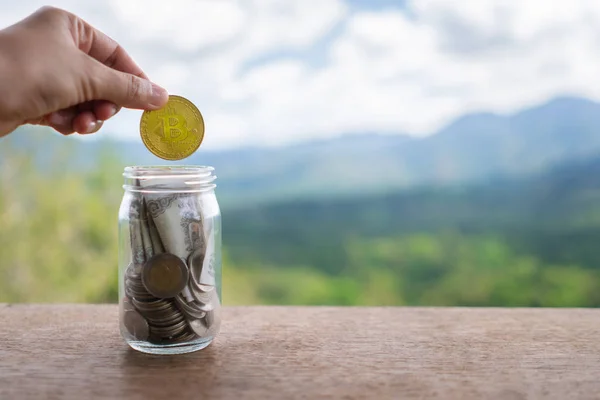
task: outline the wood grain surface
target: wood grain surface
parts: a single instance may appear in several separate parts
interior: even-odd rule
[[[600,310],[568,309],[376,308],[294,307],[225,307],[221,333],[212,345],[199,352],[177,356],[151,356],[131,350],[118,335],[116,305],[0,305],[0,399],[281,399],[558,399],[600,399]]]

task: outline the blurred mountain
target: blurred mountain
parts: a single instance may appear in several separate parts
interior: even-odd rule
[[[13,145],[17,151],[25,151],[39,161],[42,171],[44,160],[64,153],[65,168],[94,168],[99,156],[109,156],[122,165],[161,164],[198,164],[215,166],[218,179],[219,195],[223,202],[231,204],[299,198],[324,197],[348,194],[364,194],[420,186],[444,186],[484,181],[503,176],[524,176],[537,173],[557,163],[584,158],[600,154],[600,104],[582,98],[561,97],[544,104],[509,115],[479,113],[463,116],[435,134],[422,138],[416,138],[405,135],[354,134],[328,140],[307,142],[279,148],[239,148],[222,151],[208,151],[201,149],[188,159],[175,163],[166,162],[155,157],[138,141],[120,141],[116,144],[108,140],[78,140],[26,127],[0,141],[0,146]]]
[[[227,212],[223,230],[231,258],[240,263],[259,254],[263,262],[281,266],[298,265],[311,265],[334,275],[343,273],[352,255],[347,243],[360,243],[372,238],[405,238],[411,235],[459,234],[474,237],[499,237],[518,253],[533,254],[547,264],[579,265],[600,271],[600,257],[597,249],[600,236],[600,156],[582,161],[571,161],[531,176],[506,178],[459,187],[402,189],[394,192],[342,198],[294,200],[268,204],[257,204]]]

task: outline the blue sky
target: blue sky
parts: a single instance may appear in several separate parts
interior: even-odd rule
[[[600,2],[593,0],[572,0],[568,2],[533,0],[408,0],[404,1],[310,0],[171,0],[166,10],[164,0],[63,0],[50,3],[78,14],[122,44],[148,74],[172,93],[186,96],[199,107],[206,121],[206,135],[203,146],[214,149],[242,145],[278,145],[318,138],[331,138],[347,133],[373,132],[395,134],[428,135],[464,113],[483,110],[505,113],[545,101],[554,96],[568,94],[600,99],[600,85],[595,85],[600,58]],[[101,134],[124,139],[138,139],[139,110],[124,110],[106,125]],[[32,12],[45,3],[35,0],[12,1],[1,0],[0,26],[5,26]]]

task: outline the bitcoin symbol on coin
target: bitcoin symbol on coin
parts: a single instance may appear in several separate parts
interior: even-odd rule
[[[188,137],[188,132],[183,120],[177,116],[170,115],[166,115],[161,117],[163,121],[163,132],[164,134],[163,141],[170,143],[176,142],[184,140]]]
[[[204,136],[204,122],[201,113],[190,101],[180,96],[170,95],[167,105],[160,110],[154,111],[145,111],[140,122],[140,134],[145,145],[154,155],[167,160],[179,160],[188,157],[199,148]]]

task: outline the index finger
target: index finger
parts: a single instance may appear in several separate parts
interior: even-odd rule
[[[71,26],[73,37],[78,48],[105,65],[122,72],[132,74],[145,79],[149,79],[139,66],[133,60],[123,47],[107,35],[95,28],[79,17],[71,15]]]

